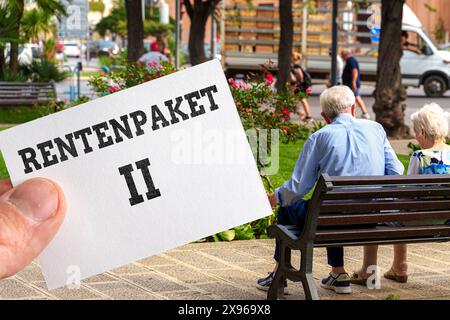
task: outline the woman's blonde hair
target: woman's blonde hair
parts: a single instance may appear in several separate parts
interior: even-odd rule
[[[428,103],[430,104],[425,104],[422,108],[411,115],[411,119],[413,123],[415,131],[423,130],[428,137],[436,140],[441,139],[445,139],[449,132],[449,113],[443,110],[438,104],[434,103]]]

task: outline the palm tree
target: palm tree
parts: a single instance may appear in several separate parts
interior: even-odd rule
[[[47,38],[47,34],[51,32],[53,27],[52,22],[52,16],[46,12],[40,9],[34,8],[33,9],[25,12],[22,19],[21,24],[21,32],[24,38],[28,41],[30,40],[34,42],[38,41],[40,35],[44,35],[44,40],[48,39]]]
[[[12,33],[15,35],[16,39],[10,42],[11,44],[9,67],[12,74],[17,73],[18,67],[19,41],[19,36],[21,32],[21,27],[22,19],[24,14],[25,6],[25,0],[4,0],[3,3],[3,8],[10,13],[11,17],[11,25]],[[44,12],[50,16],[55,15],[66,14],[65,7],[57,0],[33,0],[36,7]]]
[[[3,70],[5,67],[6,62],[5,55],[5,50],[6,44],[17,40],[18,36],[14,32],[12,27],[13,19],[11,14],[5,6],[0,5],[0,77],[4,76],[3,75]]]

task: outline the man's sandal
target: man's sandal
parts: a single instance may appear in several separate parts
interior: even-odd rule
[[[406,283],[408,279],[408,275],[400,275],[396,274],[394,270],[392,268],[384,274],[384,277],[387,279],[395,281],[401,283]]]
[[[367,278],[362,278],[360,275],[355,272],[354,272],[350,278],[350,283],[353,284],[358,285],[367,286]]]

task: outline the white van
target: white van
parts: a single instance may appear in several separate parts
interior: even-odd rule
[[[412,10],[405,4],[403,9],[402,30],[407,33],[410,46],[418,49],[418,53],[408,50],[404,50],[400,63],[402,78],[402,84],[406,86],[417,87],[423,86],[423,90],[428,97],[440,97],[444,95],[446,91],[450,89],[450,51],[438,50],[419,20]],[[377,69],[377,46],[373,51],[369,51],[365,56],[357,56],[359,63],[362,80],[374,81]],[[320,56],[312,55],[307,57],[306,62],[306,67],[308,71],[314,75],[325,75],[331,68],[331,60],[329,56]]]
[[[450,51],[438,50],[424,29],[421,23],[409,7],[405,5],[404,9],[402,30],[408,33],[408,42],[420,49],[421,55],[412,51],[404,50],[401,62],[402,83],[407,86],[419,87],[421,84],[427,96],[432,97],[436,97],[443,96],[446,91],[450,89]]]

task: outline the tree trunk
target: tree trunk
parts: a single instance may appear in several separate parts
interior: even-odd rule
[[[291,64],[291,59],[293,44],[293,27],[292,4],[292,0],[284,0],[280,2],[279,6],[280,28],[280,37],[278,55],[278,63],[277,84],[276,82],[277,91],[279,92],[286,89],[286,83],[290,80]]]
[[[125,3],[127,19],[128,44],[127,48],[128,52],[127,59],[131,62],[137,61],[141,57],[144,52],[144,47],[143,43],[144,35],[144,31],[142,13],[141,1],[133,0],[126,0]]]
[[[10,48],[10,55],[9,68],[11,72],[11,73],[16,74],[18,71],[19,64],[18,60],[19,54],[19,45],[18,41],[20,33],[20,23],[23,15],[24,9],[24,0],[19,0],[21,1],[17,1],[17,10],[14,21],[14,25],[13,30],[17,37],[17,40],[10,43],[11,47]]]
[[[196,65],[207,61],[204,49],[204,42],[206,26],[207,21],[211,11],[210,12],[211,1],[194,0],[194,5],[192,9],[192,16],[190,15],[191,22],[189,36],[189,54],[191,65]],[[189,2],[189,0],[185,0],[185,2]]]
[[[5,64],[6,64],[4,52],[5,52],[5,48],[4,46],[0,46],[0,79],[4,78],[3,77],[3,69],[5,68]]]
[[[409,136],[409,130],[404,121],[406,104],[404,102],[406,99],[406,91],[401,82],[400,60],[402,55],[401,35],[402,17],[404,0],[382,0],[382,7],[381,34],[379,46],[379,52],[377,68],[377,75],[375,95],[375,102],[373,109],[376,115],[376,121],[380,123],[386,131],[388,136],[400,138]]]

